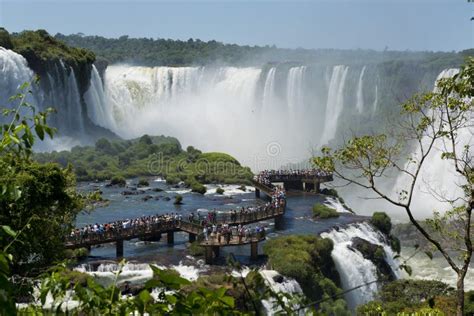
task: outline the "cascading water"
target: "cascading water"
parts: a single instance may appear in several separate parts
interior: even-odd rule
[[[304,66],[297,67],[292,67],[289,71],[287,85],[287,101],[288,107],[290,114],[292,114],[299,109],[304,105],[304,90],[303,86],[306,67]]]
[[[18,105],[15,103],[10,105],[8,101],[10,97],[19,93],[18,89],[23,83],[32,81],[34,74],[28,67],[27,60],[20,55],[10,50],[0,47],[0,74],[1,72],[0,81],[0,96],[1,106],[5,106],[9,107]],[[34,96],[29,95],[27,100],[32,104],[36,104],[30,99]],[[2,120],[0,117],[0,123]]]
[[[455,200],[456,197],[463,196],[463,190],[457,185],[461,185],[463,181],[457,174],[452,161],[440,158],[446,144],[439,138],[435,143],[432,150],[426,159],[430,163],[425,163],[420,171],[418,180],[413,193],[416,198],[413,201],[413,209],[417,210],[415,217],[420,218],[424,218],[432,216],[433,211],[443,212],[452,208],[452,205],[446,200]],[[473,127],[464,127],[457,130],[457,136],[456,151],[461,153],[465,145],[472,147],[474,143],[472,136],[474,133]],[[406,190],[411,182],[410,178],[404,174],[400,174],[397,178],[392,196],[397,196],[401,190]],[[439,79],[451,77],[458,73],[459,69],[444,69],[438,76],[434,84],[433,91],[437,92],[437,83]],[[419,162],[421,155],[420,147],[418,144],[413,151],[411,158]],[[422,145],[426,149],[430,141],[430,137],[425,136],[422,140]],[[408,164],[404,167],[411,171],[413,166]],[[449,143],[446,148],[450,150]]]
[[[334,66],[330,82],[326,108],[325,128],[320,143],[323,144],[334,138],[337,129],[338,119],[340,114],[343,109],[344,101],[344,87],[348,70],[349,69],[347,66],[339,65],[338,66]]]
[[[364,66],[361,71],[359,78],[357,90],[357,100],[356,107],[359,113],[362,113],[363,109],[364,102],[363,99],[363,78],[365,73],[366,67],[367,66]]]
[[[262,109],[263,113],[266,113],[272,109],[272,106],[275,101],[274,92],[275,94],[275,79],[276,67],[272,67],[268,72],[265,82],[263,93],[263,98],[262,102],[263,104]]]
[[[375,85],[375,91],[374,93],[375,95],[372,108],[372,116],[377,111],[378,101],[378,87],[379,86]]]
[[[33,94],[27,94],[26,101],[35,106],[37,110],[44,110],[49,107],[55,108],[58,112],[50,116],[50,124],[58,128],[60,137],[49,143],[54,146],[53,142],[62,146],[68,143],[74,144],[78,142],[69,142],[67,135],[77,138],[83,137],[85,133],[84,122],[84,117],[82,111],[81,98],[75,75],[73,69],[61,63],[56,65],[44,76],[40,80],[41,85],[39,86],[33,84],[30,88]],[[0,101],[2,106],[12,107],[17,104],[10,104],[8,100],[10,96],[19,93],[18,88],[24,83],[33,81],[34,73],[28,66],[27,60],[20,55],[10,50],[0,47],[0,71],[2,75],[0,77]],[[48,89],[42,89],[41,86],[48,86]],[[43,147],[48,144],[43,142]],[[36,149],[44,149],[40,147]]]
[[[322,233],[321,237],[331,239],[334,244],[334,248],[331,254],[341,278],[342,285],[344,290],[348,290],[369,283],[368,285],[348,292],[345,296],[349,308],[353,309],[357,306],[373,299],[378,289],[377,283],[373,283],[378,279],[377,273],[377,269],[373,262],[364,258],[360,252],[351,247],[353,238],[357,237],[365,240],[375,245],[382,246],[385,252],[385,259],[392,269],[394,274],[398,279],[400,276],[400,272],[396,263],[393,258],[394,254],[392,250],[385,240],[384,236],[367,223],[360,223],[358,224],[351,224],[344,228],[338,229],[334,229],[326,233]]]

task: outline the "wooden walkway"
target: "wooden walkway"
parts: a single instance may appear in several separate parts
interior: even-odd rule
[[[89,249],[93,246],[109,243],[115,243],[117,257],[123,257],[123,241],[132,239],[151,240],[159,240],[163,234],[167,234],[167,241],[171,246],[174,242],[174,232],[181,231],[188,233],[190,242],[198,241],[206,250],[206,263],[212,263],[213,259],[218,256],[220,247],[251,245],[251,257],[256,259],[257,255],[258,242],[265,240],[265,234],[253,235],[249,238],[240,238],[234,235],[228,243],[223,236],[220,243],[215,239],[204,240],[203,230],[204,226],[198,223],[182,220],[168,219],[170,220],[160,220],[155,223],[123,228],[114,229],[102,232],[76,236],[69,236],[65,238],[65,248],[70,249],[85,248]],[[260,199],[260,192],[265,193],[269,198],[273,194],[275,187],[271,182],[279,182],[284,184],[285,189],[300,190],[311,190],[319,192],[320,183],[332,181],[332,175],[317,175],[313,176],[301,175],[269,175],[270,184],[266,184],[253,180],[256,197]],[[245,225],[267,220],[275,219],[275,229],[281,229],[286,206],[286,200],[283,205],[277,208],[271,207],[261,207],[256,211],[242,213],[237,212],[232,215],[230,211],[224,215],[218,214],[216,222],[212,223],[217,225],[226,224],[230,226]]]

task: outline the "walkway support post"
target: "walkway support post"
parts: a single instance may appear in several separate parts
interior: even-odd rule
[[[118,258],[122,258],[124,253],[124,251],[123,240],[117,240],[116,243],[116,257]]]
[[[189,233],[189,235],[188,233],[189,241],[190,243],[196,241],[196,234]]]
[[[316,193],[320,193],[320,182],[315,181],[314,187],[315,185],[315,191]]]
[[[213,258],[213,251],[211,247],[205,247],[205,260],[206,264],[212,264]]]
[[[220,247],[218,246],[213,246],[212,249],[215,258],[219,257],[220,251]]]
[[[251,260],[256,260],[258,257],[258,242],[256,241],[252,241],[251,244]]]
[[[275,217],[275,230],[283,230],[283,224],[284,226],[283,219],[283,215],[279,215]]]
[[[170,231],[171,232],[167,232],[167,242],[169,245],[173,245],[174,243],[174,232]]]
[[[255,189],[255,194],[256,198],[260,198],[260,189],[256,188]]]

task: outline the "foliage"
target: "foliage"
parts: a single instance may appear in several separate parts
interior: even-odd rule
[[[384,212],[374,212],[370,221],[370,223],[387,236],[390,235],[391,230],[392,226],[390,217]]]
[[[133,60],[142,64],[155,66],[164,65],[172,66],[187,65],[200,65],[218,62],[241,65],[258,62],[262,63],[269,60],[273,62],[295,60],[302,62],[326,62],[331,61],[335,64],[353,60],[359,63],[378,61],[392,61],[390,70],[394,72],[401,62],[406,62],[412,64],[423,64],[446,68],[446,65],[459,65],[462,61],[464,53],[422,52],[406,52],[388,51],[378,52],[370,50],[347,50],[325,49],[314,50],[304,49],[284,49],[267,46],[245,46],[233,44],[226,44],[212,40],[207,42],[191,38],[185,41],[160,38],[156,39],[148,38],[134,38],[124,35],[117,38],[106,38],[98,36],[86,36],[80,33],[70,35],[56,34],[56,38],[72,46],[86,48],[95,52],[97,56],[111,63]]]
[[[219,187],[217,188],[216,189],[216,194],[222,195],[223,193],[224,195],[225,190],[223,188]]]
[[[205,251],[204,247],[200,246],[199,242],[191,242],[188,249],[191,255],[195,257],[198,256],[204,256],[205,252]]]
[[[108,180],[115,176],[120,176],[125,178],[140,177],[148,177],[152,175],[158,175],[164,177],[169,184],[176,184],[183,181],[190,187],[193,183],[198,192],[203,192],[202,183],[244,183],[249,184],[253,174],[249,168],[241,166],[238,161],[229,155],[218,153],[202,153],[192,147],[185,151],[181,149],[179,141],[173,137],[143,135],[140,139],[126,140],[115,140],[99,139],[95,146],[75,147],[68,151],[35,154],[35,158],[42,162],[53,161],[65,166],[72,164],[79,181]]]
[[[454,289],[442,282],[431,280],[406,280],[398,280],[385,284],[379,292],[377,300],[365,304],[358,307],[357,311],[358,315],[366,315],[375,312],[383,312],[387,315],[410,315],[413,313],[420,315],[425,315],[429,310],[436,315],[451,315],[455,313],[456,309],[455,293]]]
[[[181,195],[177,194],[175,197],[175,199],[174,204],[177,205],[181,205],[183,200],[183,197]]]
[[[140,179],[139,179],[138,183],[138,187],[145,187],[149,186],[149,181],[147,179],[143,178],[142,178]]]
[[[339,149],[333,150],[327,146],[322,149],[322,156],[314,158],[314,163],[317,167],[329,172],[348,183],[370,190],[377,196],[404,210],[411,222],[432,247],[441,254],[458,277],[457,288],[457,316],[463,315],[464,280],[470,264],[473,252],[472,233],[472,210],[474,206],[474,171],[472,147],[472,139],[468,137],[472,132],[472,119],[474,115],[474,57],[469,57],[459,73],[453,77],[440,79],[434,92],[419,94],[414,96],[402,105],[400,128],[394,131],[395,135],[389,137],[385,134],[356,136],[349,140]],[[415,198],[415,189],[422,180],[421,168],[428,163],[429,156],[434,154],[436,150],[440,151],[439,155],[442,160],[448,161],[452,172],[457,175],[456,181],[446,185],[457,186],[463,193],[455,197],[449,197],[439,188],[434,188],[427,184],[424,189],[431,193],[436,199],[446,203],[451,209],[441,216],[438,210],[433,210],[433,218],[425,221],[433,230],[428,230],[415,218],[417,212],[412,203]],[[403,174],[407,180],[396,189],[398,196],[394,196],[380,181],[388,176]],[[445,243],[446,239],[456,243],[455,251]],[[402,160],[401,153],[412,152],[410,157]],[[411,145],[417,148],[413,152]]]
[[[339,276],[331,256],[333,245],[331,240],[312,236],[302,236],[290,235],[269,240],[264,246],[264,251],[268,258],[268,265],[285,276],[295,279],[301,286],[305,295],[311,300],[316,300],[327,299],[330,304],[342,304],[345,308],[345,302],[341,297],[341,293]]]
[[[207,190],[205,186],[199,183],[195,182],[191,184],[191,188],[192,192],[200,193],[201,194],[205,194]]]
[[[339,216],[338,212],[334,209],[324,204],[323,204],[318,203],[314,205],[312,209],[313,213],[313,217],[320,219],[326,219],[330,218],[339,217]]]
[[[4,110],[3,115],[12,122],[8,125],[4,125],[0,147],[0,223],[18,231],[22,230],[21,243],[12,244],[9,250],[14,259],[13,268],[15,272],[26,272],[24,266],[45,266],[62,257],[63,253],[63,236],[68,233],[76,215],[83,208],[83,199],[75,190],[75,178],[70,168],[62,169],[56,164],[49,163],[41,164],[30,160],[32,149],[36,137],[43,140],[46,134],[52,136],[55,131],[45,123],[49,112],[43,112],[37,113],[33,106],[25,102],[26,94],[29,84],[22,85],[20,92],[10,100],[18,102],[18,107]],[[19,113],[32,113],[28,115],[23,116]]]
[[[122,176],[114,176],[110,181],[109,185],[114,186],[120,186],[122,187],[126,185],[126,179]]]
[[[57,312],[67,309],[65,305],[69,290],[73,290],[71,299],[79,303],[78,307],[67,311],[67,315],[127,315],[137,313],[142,314],[147,313],[151,315],[189,315],[194,314],[206,315],[210,314],[235,315],[241,314],[235,308],[235,300],[226,294],[227,289],[223,287],[214,290],[200,287],[190,292],[184,291],[184,287],[189,286],[190,282],[169,271],[162,270],[152,264],[153,278],[145,283],[144,289],[136,296],[132,297],[122,296],[117,284],[117,280],[122,270],[116,273],[115,282],[109,286],[105,287],[96,282],[93,278],[87,278],[77,281],[77,275],[67,272],[64,267],[59,267],[54,271],[45,275],[41,283],[40,298],[41,303],[37,305],[31,305],[20,312],[42,315],[44,313],[61,314]],[[47,295],[52,295],[54,302],[50,312],[45,305]],[[157,297],[151,294],[154,290],[158,292]]]

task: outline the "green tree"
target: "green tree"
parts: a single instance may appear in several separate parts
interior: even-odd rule
[[[0,147],[0,223],[18,231],[23,229],[20,243],[11,244],[9,252],[13,255],[14,262],[13,267],[15,272],[27,272],[19,266],[44,266],[62,257],[63,237],[69,230],[77,213],[82,209],[82,198],[76,193],[74,175],[70,168],[62,169],[57,165],[49,163],[41,164],[31,160],[32,149],[36,136],[42,141],[47,133],[51,138],[55,131],[47,125],[46,120],[51,110],[37,113],[36,109],[25,101],[30,84],[26,83],[21,88],[20,93],[10,99],[19,102],[17,107],[3,109],[3,115],[10,120],[10,124],[4,125]],[[32,115],[20,115],[28,110]]]
[[[464,301],[464,280],[471,261],[473,251],[472,238],[472,210],[474,206],[474,162],[472,152],[472,121],[474,117],[474,58],[470,57],[457,75],[452,78],[443,79],[438,82],[436,91],[416,95],[402,106],[402,115],[401,128],[395,131],[396,135],[390,138],[383,134],[355,137],[346,142],[342,148],[335,150],[326,147],[322,149],[323,156],[313,158],[315,165],[329,172],[346,182],[370,190],[383,199],[398,207],[404,209],[411,222],[430,244],[443,256],[457,276],[457,316],[463,315]],[[436,197],[451,205],[451,210],[442,215],[434,210],[434,218],[427,221],[431,230],[426,229],[415,217],[417,210],[413,204],[417,184],[422,181],[420,173],[423,166],[430,163],[427,157],[435,152],[437,147],[441,152],[441,158],[451,163],[453,172],[458,176],[457,182],[448,184],[454,187],[461,183],[462,194],[452,199],[430,188]],[[410,179],[406,186],[397,188],[398,197],[394,197],[381,184],[381,179],[402,173]],[[400,160],[401,153],[409,151],[414,141],[418,151],[404,162]],[[467,143],[461,136],[471,135]],[[456,263],[456,258],[460,258],[460,263]]]

